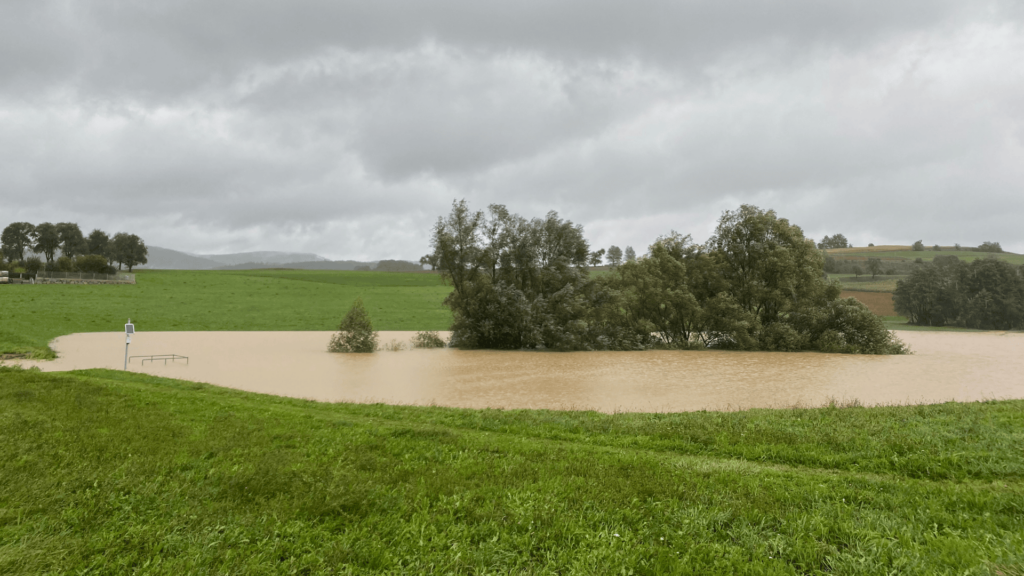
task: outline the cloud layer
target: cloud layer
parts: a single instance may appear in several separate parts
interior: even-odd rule
[[[553,210],[585,226],[592,243],[643,246],[671,228],[706,238],[721,211],[748,202],[775,209],[816,237],[841,231],[856,243],[977,243],[990,239],[1024,253],[1024,15],[1016,3],[984,2],[702,2],[392,2],[144,2],[11,0],[0,5],[0,226],[10,221],[78,221],[86,228],[136,231],[152,244],[190,251],[295,250],[339,258],[415,258],[427,251],[429,225],[459,197],[479,208],[498,201],[527,216]]]

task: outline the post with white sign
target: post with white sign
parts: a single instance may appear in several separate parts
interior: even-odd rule
[[[125,325],[126,342],[125,355],[124,370],[127,370],[128,352],[128,347],[131,342],[131,337],[135,332],[134,326],[129,318],[127,323]]]

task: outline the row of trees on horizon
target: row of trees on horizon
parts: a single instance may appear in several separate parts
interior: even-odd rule
[[[20,268],[32,276],[43,268],[49,271],[103,273],[115,273],[113,264],[117,263],[117,270],[127,267],[130,273],[134,266],[147,263],[148,251],[144,241],[138,235],[122,232],[116,233],[113,237],[99,229],[94,229],[88,236],[84,235],[77,223],[64,222],[55,224],[47,222],[36,225],[26,222],[14,222],[5,227],[0,237],[0,252],[11,268]],[[46,264],[39,258],[30,254],[42,254]]]
[[[905,352],[905,348],[885,327],[882,321],[856,300],[839,298],[840,284],[825,277],[823,252],[796,227],[774,212],[747,205],[722,215],[713,237],[703,244],[694,244],[690,237],[673,232],[658,239],[644,256],[628,260],[601,275],[590,275],[587,267],[599,261],[600,251],[591,252],[580,225],[560,219],[555,211],[531,220],[509,212],[503,205],[490,205],[488,212],[470,210],[465,201],[455,202],[449,216],[439,218],[432,233],[432,252],[420,260],[440,272],[453,289],[444,302],[453,312],[452,345],[469,348],[584,350],[623,350],[653,348],[721,348],[751,350],[805,350],[884,354]]]

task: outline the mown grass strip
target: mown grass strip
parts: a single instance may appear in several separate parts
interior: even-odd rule
[[[0,368],[0,572],[20,574],[84,572],[211,573],[554,573],[736,573],[769,574],[987,573],[992,566],[1019,566],[1024,557],[1024,487],[1021,482],[1022,402],[995,402],[955,405],[674,414],[615,414],[450,409],[316,403],[251,394],[191,383],[108,371],[54,374]]]

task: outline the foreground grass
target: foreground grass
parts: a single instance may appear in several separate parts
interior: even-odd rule
[[[728,413],[636,414],[477,410],[312,403],[106,370],[53,374],[0,368],[0,574],[64,573],[514,573],[987,574],[1020,569],[1024,555],[1024,401],[881,408],[832,408]]]
[[[364,272],[261,270],[257,271],[139,271],[136,285],[13,285],[0,287],[0,353],[26,353],[42,358],[54,356],[47,343],[58,336],[74,332],[119,331],[130,317],[142,331],[213,330],[334,330],[356,297],[362,297],[377,330],[444,330],[450,326],[451,314],[441,303],[451,289],[444,286],[438,275]]]

